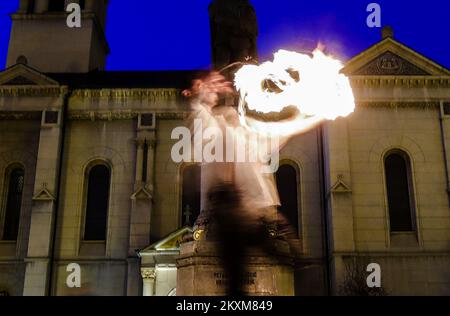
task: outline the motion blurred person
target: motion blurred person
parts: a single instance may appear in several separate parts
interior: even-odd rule
[[[203,206],[199,217],[194,226],[194,230],[204,230],[205,238],[217,241],[222,262],[227,280],[227,295],[237,296],[244,294],[245,278],[247,272],[245,258],[249,249],[256,248],[265,252],[268,256],[275,257],[275,252],[273,238],[282,238],[288,241],[287,236],[294,234],[292,229],[285,218],[277,210],[280,204],[273,173],[263,172],[263,168],[268,166],[268,162],[256,161],[224,161],[202,162],[202,188],[206,193],[206,200]],[[202,80],[195,80],[191,89],[184,91],[184,95],[191,98],[191,107],[193,112],[189,121],[201,120],[202,124],[190,124],[194,137],[200,128],[214,127],[225,135],[232,131],[234,139],[257,139],[265,143],[261,146],[251,141],[247,142],[246,151],[247,155],[257,150],[260,157],[268,152],[269,148],[278,152],[280,148],[291,136],[307,131],[323,120],[315,116],[309,119],[297,117],[289,121],[275,123],[261,123],[266,130],[265,138],[248,128],[241,126],[238,112],[233,106],[219,105],[220,95],[229,96],[234,93],[231,84],[218,72],[214,72]],[[289,125],[293,127],[289,133],[285,129],[277,128],[279,124]],[[268,147],[276,137],[277,148]],[[227,141],[223,147],[225,152],[229,150]]]

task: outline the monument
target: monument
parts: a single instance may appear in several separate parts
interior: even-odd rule
[[[262,224],[247,214],[237,204],[233,204],[233,189],[227,192],[211,190],[217,182],[224,183],[236,183],[236,174],[241,167],[229,162],[202,163],[201,188],[201,212],[195,223],[193,233],[186,235],[180,247],[180,254],[177,260],[177,295],[186,296],[220,295],[233,294],[233,285],[239,288],[239,294],[254,296],[259,295],[294,295],[294,262],[289,243],[278,236],[275,228]],[[221,69],[231,64],[257,58],[256,43],[258,33],[255,12],[248,0],[215,0],[209,5],[214,69]],[[263,240],[251,244],[244,240],[248,229],[259,229]],[[215,202],[211,200],[211,194],[224,194]],[[234,260],[239,260],[236,267],[230,267]],[[276,209],[272,209],[270,216],[275,217]],[[239,285],[233,282],[239,274]],[[227,71],[225,75],[229,78],[231,74]],[[232,280],[229,271],[234,272]],[[235,250],[231,245],[235,244]]]
[[[226,295],[226,288],[227,276],[224,272],[218,251],[218,246],[216,242],[205,240],[193,240],[181,244],[180,255],[177,261],[178,272],[177,277],[177,295],[182,296],[193,296]],[[290,248],[286,242],[274,239],[274,243],[277,248],[278,252],[277,258],[275,259],[256,249],[248,253],[246,257],[247,271],[242,277],[243,279],[245,294],[252,296],[290,296],[294,295],[293,261],[290,252]]]

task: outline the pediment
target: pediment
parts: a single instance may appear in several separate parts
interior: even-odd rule
[[[152,200],[152,194],[143,186],[144,187],[140,187],[131,197],[132,200]]]
[[[337,180],[334,185],[330,188],[329,193],[351,193],[352,191],[349,185],[344,182],[343,179],[343,175],[338,175]]]
[[[47,189],[47,186],[44,182],[40,191],[39,191],[33,196],[33,200],[36,201],[55,201],[56,199],[52,193]]]
[[[17,64],[8,68],[0,73],[0,86],[19,86],[24,85],[31,86],[29,85],[42,86],[59,86],[58,82],[46,76],[38,71],[23,64]]]
[[[341,72],[349,76],[450,76],[450,70],[438,64],[408,47],[389,37],[376,44],[349,60]]]
[[[186,226],[177,230],[165,237],[161,240],[147,247],[141,251],[140,250],[141,255],[142,253],[158,251],[174,250],[178,250],[181,243],[185,234],[190,233],[192,233],[192,228]]]

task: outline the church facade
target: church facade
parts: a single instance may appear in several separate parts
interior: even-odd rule
[[[6,69],[0,75],[0,291],[12,295],[177,295],[177,257],[182,236],[189,231],[200,210],[200,168],[194,164],[176,163],[171,159],[172,129],[185,124],[190,108],[181,93],[202,71],[109,72],[104,70],[109,49],[105,35],[106,1],[82,0],[83,27],[71,29],[66,26],[64,7],[51,0],[21,0],[19,10],[14,14]],[[329,122],[303,135],[293,138],[281,151],[277,180],[284,213],[296,230],[295,295],[344,295],[361,294],[357,289],[365,286],[368,265],[375,262],[380,268],[383,293],[389,295],[450,295],[450,71],[398,41],[386,27],[381,40],[348,61],[342,71],[350,78],[356,101],[356,111],[347,118]],[[255,12],[247,0],[231,1],[214,0],[210,7],[213,61],[217,68],[256,53],[257,26]],[[73,262],[81,267],[81,287],[67,287],[68,267]],[[248,23],[236,23],[240,17]]]

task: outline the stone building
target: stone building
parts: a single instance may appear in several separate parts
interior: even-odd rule
[[[171,158],[171,130],[184,124],[189,107],[180,94],[201,71],[115,72],[104,70],[109,47],[104,33],[107,1],[80,0],[83,10],[83,27],[70,29],[65,25],[66,15],[60,0],[21,0],[19,10],[14,14],[6,69],[0,75],[0,290],[11,295],[176,295],[176,259],[182,234],[191,231],[192,222],[199,210],[199,170],[197,165],[174,163]],[[348,61],[342,71],[350,77],[357,103],[356,111],[346,119],[337,119],[292,140],[280,153],[281,163],[277,179],[285,213],[296,228],[301,249],[295,271],[295,295],[352,294],[349,284],[365,280],[367,263],[378,263],[381,268],[382,286],[388,294],[434,295],[450,293],[450,155],[450,71],[394,39],[392,31],[385,27],[381,40]],[[247,1],[216,1],[210,9],[213,41],[213,59],[217,65],[226,64],[248,52],[255,58],[257,28],[253,10]],[[70,262],[81,266],[81,288],[68,288],[66,282]],[[227,29],[226,18],[235,21],[237,12],[254,24],[237,23],[245,30]]]

